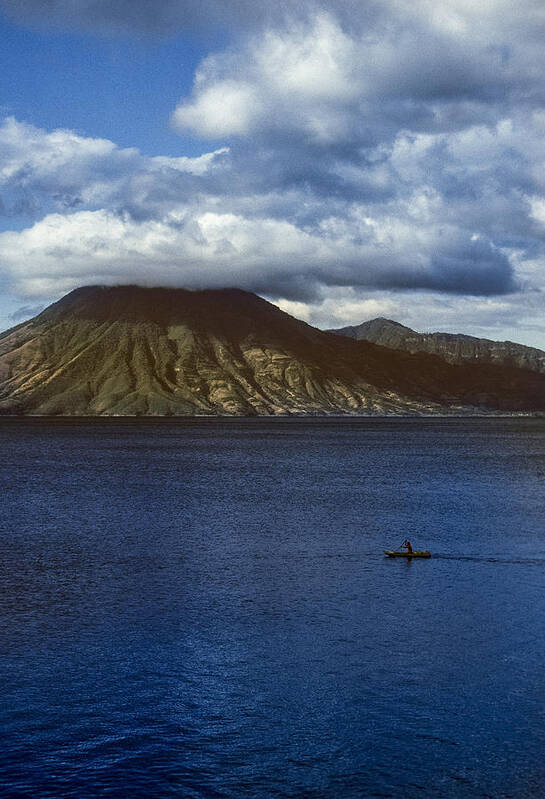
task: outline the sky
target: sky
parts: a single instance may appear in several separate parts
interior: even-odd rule
[[[291,0],[0,0],[0,330],[20,322],[79,285],[128,283],[205,288],[235,286],[258,293],[294,315],[320,327],[340,327],[383,315],[421,331],[445,330],[545,347],[545,3],[533,0]]]

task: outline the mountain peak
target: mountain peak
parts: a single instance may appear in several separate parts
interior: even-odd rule
[[[261,307],[266,302],[256,295],[236,288],[192,290],[182,288],[146,287],[135,285],[117,285],[113,286],[91,285],[75,289],[53,304],[39,315],[39,319],[51,319],[58,315],[75,315],[82,318],[107,319],[162,322],[170,322],[181,316],[200,312],[217,307],[244,310],[253,307]]]
[[[283,337],[294,322],[303,327],[308,325],[290,317],[274,305],[255,294],[236,288],[193,290],[181,288],[155,287],[145,287],[134,285],[117,286],[87,286],[74,290],[42,312],[32,322],[43,324],[72,319],[99,324],[113,324],[154,325],[164,329],[183,325],[201,334],[207,333],[219,336],[237,336],[242,338],[257,333],[268,338],[278,333]]]
[[[393,346],[393,344],[403,340],[406,335],[414,333],[412,330],[393,320],[388,319],[384,317],[378,317],[354,326],[347,326],[342,328],[329,330],[329,332],[357,340],[371,341],[386,346]],[[386,344],[386,339],[392,343]]]

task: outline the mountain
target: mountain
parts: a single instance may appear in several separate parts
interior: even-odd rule
[[[355,326],[350,326],[330,331],[337,334],[361,341],[367,341],[390,348],[404,350],[412,353],[425,352],[438,355],[450,363],[460,364],[470,362],[512,366],[545,374],[545,351],[507,341],[499,342],[461,334],[435,333],[421,334],[394,321],[383,318],[377,318]]]
[[[545,376],[509,366],[451,364],[434,355],[412,354],[320,331],[290,316],[259,297],[236,289],[193,291],[178,289],[94,286],[77,289],[30,320],[0,334],[0,413],[67,415],[193,415],[368,414],[511,411],[545,411]]]

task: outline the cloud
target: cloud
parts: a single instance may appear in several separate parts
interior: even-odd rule
[[[486,166],[481,148],[474,151],[467,133],[437,136],[400,134],[391,147],[371,153],[359,164],[337,157],[322,162],[303,185],[286,185],[283,164],[276,175],[259,170],[259,154],[223,147],[196,158],[147,157],[134,149],[119,149],[110,141],[86,138],[69,131],[46,132],[8,118],[0,129],[0,186],[10,196],[25,197],[36,221],[25,229],[0,233],[0,258],[3,279],[13,293],[28,297],[49,297],[85,283],[117,283],[125,281],[195,287],[235,285],[281,299],[315,301],[332,287],[350,286],[361,289],[402,289],[478,295],[503,294],[517,290],[518,278],[513,259],[516,252],[519,268],[524,259],[524,243],[539,249],[541,224],[537,174],[531,198],[514,191],[510,206],[513,231],[503,227],[501,242],[494,239],[496,205],[490,201],[488,212],[480,208],[481,196],[446,198],[441,182],[450,163],[455,172],[461,161],[469,175],[478,162],[477,180],[498,168],[494,160]],[[497,152],[516,141],[517,127],[501,129],[504,140]],[[442,167],[433,181],[438,154],[442,154]],[[516,243],[516,249],[504,245],[507,232]],[[498,186],[498,194],[505,203],[506,186]],[[329,194],[332,184],[337,186],[336,197]]]
[[[545,54],[535,34],[539,30],[545,34],[545,20],[537,7],[530,3],[523,31],[517,10],[499,1],[489,3],[481,13],[473,11],[462,2],[448,3],[438,10],[426,2],[377,4],[380,12],[373,28],[366,25],[366,13],[356,14],[351,27],[344,26],[334,14],[322,11],[308,19],[249,36],[245,42],[206,58],[197,71],[192,98],[182,100],[172,117],[175,128],[208,138],[250,136],[277,142],[288,132],[302,137],[307,146],[340,144],[354,148],[391,140],[401,129],[424,132],[451,130],[484,121],[489,123],[495,106],[519,102],[526,106],[540,106],[544,100],[543,73]],[[233,100],[238,113],[225,113]]]
[[[197,69],[191,94],[182,98],[172,114],[173,129],[209,141],[199,158],[147,157],[135,148],[119,148],[110,140],[89,138],[67,130],[44,131],[8,118],[0,128],[0,192],[4,214],[24,220],[24,229],[0,233],[0,271],[13,292],[26,297],[51,297],[82,283],[144,282],[197,287],[237,285],[306,310],[308,318],[348,323],[344,310],[334,311],[327,298],[336,298],[355,314],[391,306],[401,312],[406,297],[425,298],[431,315],[461,320],[466,306],[469,319],[521,321],[524,307],[537,326],[535,311],[545,285],[545,208],[544,19],[539,3],[529,0],[522,15],[508,0],[490,0],[477,6],[465,0],[303,3],[295,19],[285,5],[253,2],[249,23],[241,21],[249,2],[210,3],[198,8],[210,12],[210,25],[231,12],[234,32],[229,46],[206,57]],[[194,24],[194,5],[181,2],[149,3],[57,2],[50,9],[52,21],[64,14],[67,25],[83,27],[178,29]],[[43,5],[27,0],[9,8],[23,20],[40,15]]]
[[[285,134],[286,129],[298,132],[317,142],[328,143],[346,137],[348,118],[345,114],[351,103],[358,102],[364,90],[364,82],[356,67],[355,44],[329,15],[320,13],[309,30],[306,25],[297,26],[289,31],[271,32],[251,39],[243,50],[233,49],[205,60],[197,72],[193,98],[180,104],[173,115],[173,126],[180,131],[188,130],[202,137],[243,136],[271,133],[275,135]]]
[[[174,193],[178,200],[198,189],[199,180],[214,168],[228,151],[225,146],[197,157],[146,157],[134,148],[119,148],[110,140],[85,137],[68,130],[45,131],[8,117],[0,124],[0,190],[4,214],[39,217],[52,210],[70,211],[77,208],[134,207],[135,213],[153,214],[154,206],[160,202],[168,205]],[[154,191],[159,191],[163,199],[154,196]]]
[[[495,340],[509,340],[543,348],[545,340],[545,322],[543,318],[543,295],[539,293],[521,293],[502,298],[486,298],[437,295],[416,291],[409,299],[405,293],[386,291],[375,291],[370,297],[352,288],[337,288],[330,291],[327,297],[317,301],[304,303],[282,300],[277,303],[286,312],[324,329],[337,328],[355,324],[377,317],[385,317],[399,322],[419,332],[425,333],[438,331],[456,333],[462,332]]]
[[[21,321],[29,319],[40,313],[44,308],[43,303],[38,305],[28,305],[22,306],[13,312],[9,314],[8,318],[12,321],[17,323]]]
[[[116,34],[122,33],[169,34],[181,30],[203,30],[212,26],[251,26],[276,19],[290,8],[289,0],[277,0],[274,5],[257,0],[202,0],[197,4],[192,0],[161,0],[155,3],[148,0],[50,0],[46,3],[41,0],[0,0],[0,8],[18,22],[101,33]]]
[[[287,220],[259,217],[252,219],[231,213],[222,213],[181,206],[160,219],[136,220],[130,216],[104,211],[81,211],[67,215],[51,214],[21,232],[8,231],[0,234],[0,253],[5,279],[13,292],[26,297],[44,297],[90,283],[112,284],[134,281],[147,285],[181,285],[192,288],[235,286],[278,297],[301,299],[317,298],[325,286],[351,285],[363,287],[422,288],[460,292],[488,293],[490,286],[496,293],[511,288],[512,276],[508,261],[502,254],[479,242],[468,242],[462,257],[456,231],[441,251],[442,263],[423,246],[408,255],[394,241],[380,252],[381,243],[372,229],[368,230],[366,243],[361,242],[361,230],[355,219],[354,227],[329,223],[314,230],[303,230]]]
[[[174,126],[181,131],[185,128],[191,129],[199,135],[208,138],[217,138],[222,136],[247,135],[258,123],[263,111],[258,98],[252,86],[243,81],[227,80],[220,80],[200,91],[196,101],[177,108],[173,115]]]

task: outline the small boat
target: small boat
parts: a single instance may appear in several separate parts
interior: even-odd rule
[[[422,558],[430,558],[432,554],[428,551],[422,551],[404,552],[400,551],[384,550],[385,554],[389,557]]]

